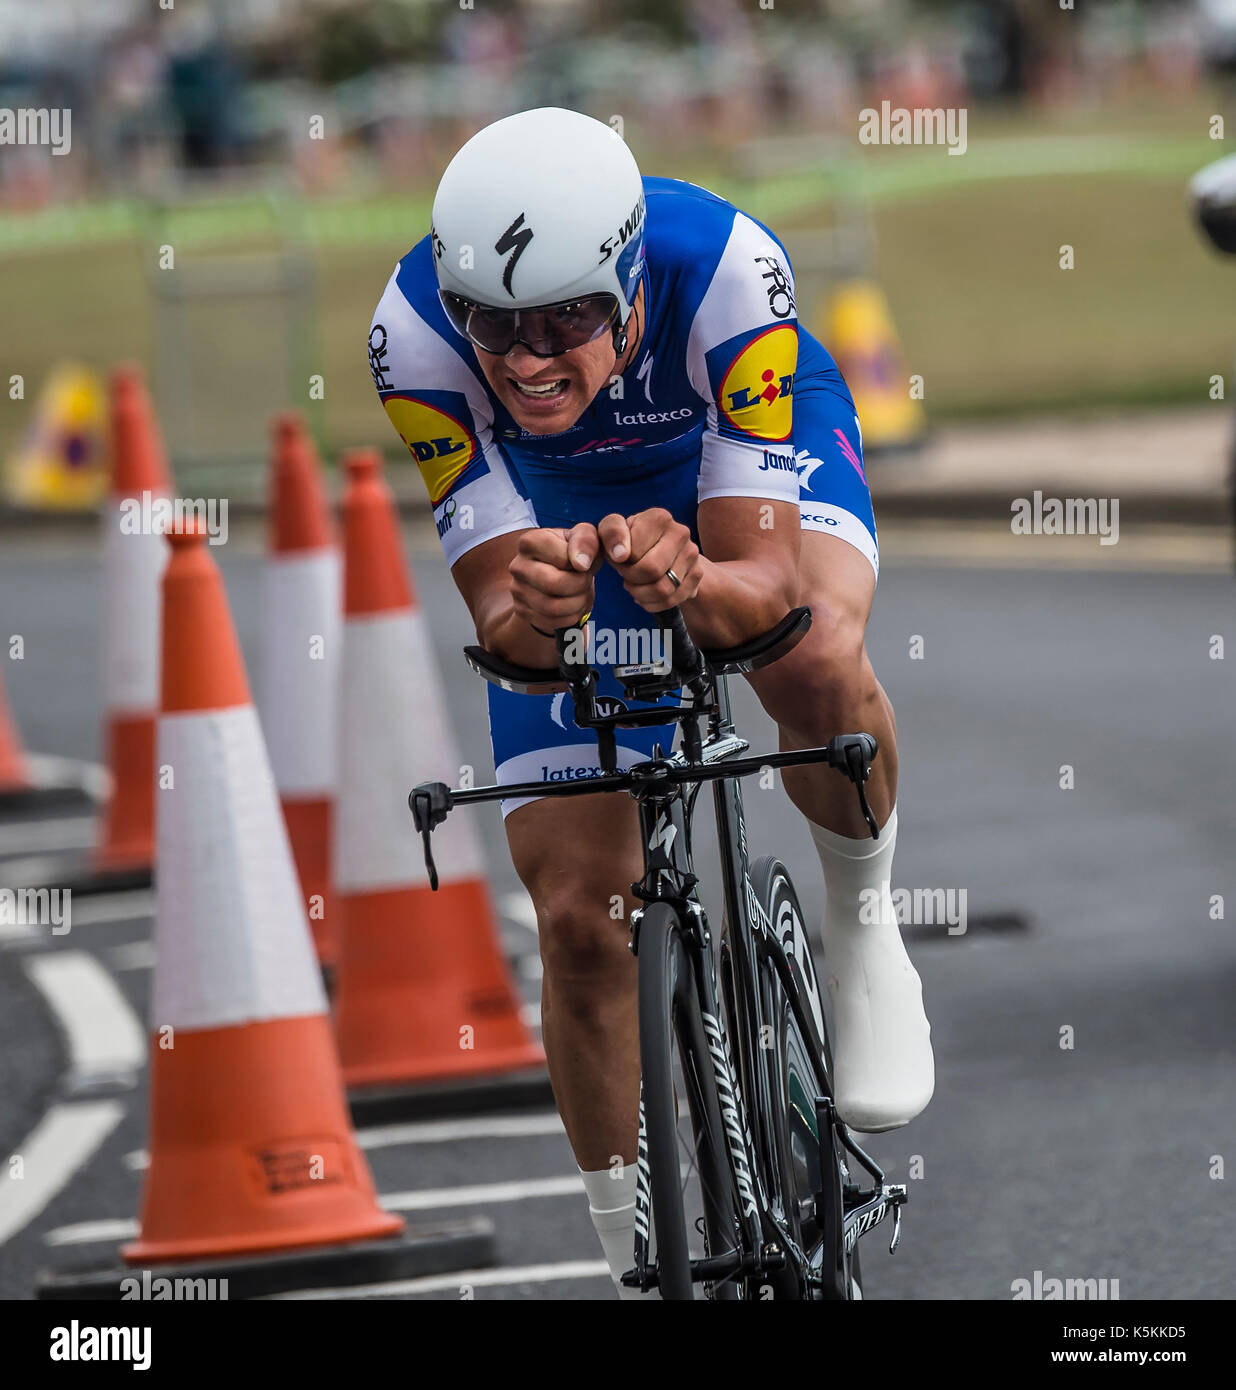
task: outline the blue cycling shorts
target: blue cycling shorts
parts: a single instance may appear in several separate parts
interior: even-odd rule
[[[793,440],[799,471],[802,529],[835,535],[862,551],[878,576],[878,540],[863,458],[861,435],[850,393],[830,356],[802,329],[794,393]],[[490,734],[498,783],[574,781],[600,775],[595,734],[575,727],[570,695],[520,695],[492,685],[488,686]],[[621,475],[602,481],[582,479],[573,484],[569,509],[556,502],[553,488],[529,477],[529,494],[539,525],[568,527],[585,518],[596,523],[612,512],[629,515],[657,504],[696,531],[698,454],[657,475],[654,493],[644,481]],[[596,575],[592,619],[595,656],[613,655],[620,664],[654,651],[659,632],[654,618],[627,595],[617,571],[604,563]],[[617,764],[620,769],[651,757],[655,744],[669,752],[677,727],[669,724],[618,732]],[[616,660],[597,660],[599,694],[621,699],[623,692],[612,671]],[[504,816],[538,796],[505,798],[501,803]],[[671,695],[659,703],[676,707],[679,697]]]

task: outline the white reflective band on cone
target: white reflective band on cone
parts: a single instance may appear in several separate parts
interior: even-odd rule
[[[225,710],[164,715],[160,718],[158,763],[171,766],[175,787],[157,789],[156,948],[158,960],[153,990],[151,1027],[205,1028],[251,1021],[325,1013],[327,1007],[302,899],[255,709],[245,706]]]
[[[264,640],[258,705],[270,760],[280,794],[299,797],[332,795],[335,784],[335,752],[338,671],[342,637],[341,600],[341,560],[334,549],[270,557],[265,572]],[[310,655],[313,638],[321,638],[321,659]]]
[[[420,612],[397,611],[372,617],[346,618],[341,683],[341,715],[334,852],[335,884],[340,891],[357,892],[428,884],[420,841],[406,800],[415,783],[438,780],[458,786],[460,767],[434,654]],[[442,883],[482,877],[482,861],[466,811],[453,814],[434,832],[433,853]]]
[[[155,711],[159,702],[160,617],[160,579],[168,557],[168,543],[162,534],[121,532],[121,502],[111,501],[105,514],[103,625],[104,653],[104,695],[108,711]]]

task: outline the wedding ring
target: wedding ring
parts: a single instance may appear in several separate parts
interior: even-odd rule
[[[666,572],[666,576],[670,579],[676,589],[681,586],[681,581],[671,567]]]

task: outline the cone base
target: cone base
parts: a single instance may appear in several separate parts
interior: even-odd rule
[[[507,1072],[496,1075],[457,1078],[448,1081],[411,1085],[370,1086],[349,1090],[348,1100],[354,1125],[362,1127],[468,1115],[555,1108],[555,1097],[544,1065],[530,1070]]]
[[[41,856],[0,864],[0,886],[26,889],[53,888],[81,896],[104,893],[114,893],[150,887],[154,879],[150,866],[100,868],[79,857]]]
[[[275,1254],[324,1244],[331,1239],[329,1233],[308,1230],[273,1239],[269,1235],[233,1236],[212,1241],[196,1239],[153,1241],[138,1240],[121,1248],[120,1253],[126,1264],[149,1264],[179,1260],[216,1260],[228,1256],[266,1253]],[[351,1224],[347,1243],[395,1235],[404,1230],[403,1218],[377,1210],[370,1217]]]
[[[521,1000],[501,951],[487,888],[480,879],[444,884],[438,892],[418,887],[336,895],[340,948],[336,985],[336,1029],[344,1078],[348,1086],[424,1082],[544,1065],[544,1052],[530,1035],[521,1017]]]
[[[401,1083],[416,1084],[483,1076],[491,1077],[507,1072],[545,1066],[546,1059],[542,1048],[533,1042],[519,1046],[502,1049],[487,1049],[482,1056],[463,1052],[399,1063],[344,1066],[343,1071],[345,1085],[349,1088]]]
[[[311,1247],[259,1257],[163,1265],[151,1271],[152,1278],[226,1279],[228,1300],[262,1297],[306,1288],[343,1287],[405,1279],[492,1266],[497,1262],[493,1223],[485,1218],[434,1221],[395,1237],[333,1247]],[[140,1270],[117,1266],[109,1268],[50,1274],[39,1279],[35,1296],[41,1300],[119,1300],[126,1297],[125,1281],[142,1278]]]
[[[155,815],[154,810],[156,739],[156,720],[154,714],[116,715],[111,718],[108,731],[108,764],[112,777],[112,794],[105,808],[98,846],[91,860],[96,868],[119,868],[152,867],[155,859]]]

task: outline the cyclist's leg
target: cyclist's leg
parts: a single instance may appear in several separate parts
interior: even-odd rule
[[[882,833],[872,841],[850,783],[826,767],[785,770],[785,790],[807,819],[825,876],[827,901],[822,930],[837,1035],[834,1056],[836,1101],[842,1117],[861,1131],[879,1131],[906,1123],[927,1105],[934,1087],[934,1062],[919,980],[902,942],[889,886],[896,839],[896,726],[892,707],[875,675],[865,649],[865,631],[879,567],[874,521],[862,460],[861,438],[849,394],[827,355],[805,334],[795,398],[794,444],[799,460],[803,534],[798,602],[811,605],[814,624],[793,653],[749,678],[766,710],[778,723],[782,748],[817,746],[839,732],[868,731],[880,741],[867,796]]]

